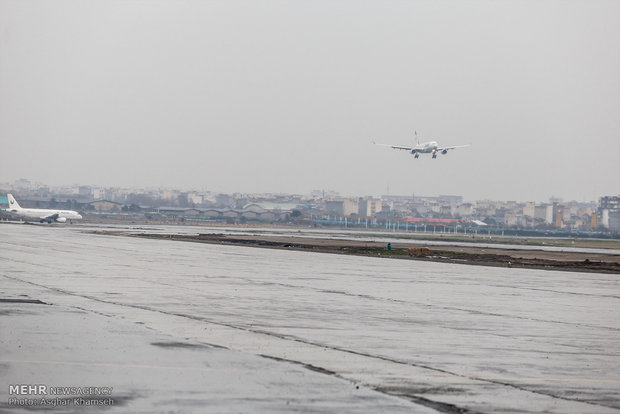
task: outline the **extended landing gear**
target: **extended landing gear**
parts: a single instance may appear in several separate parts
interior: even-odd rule
[[[435,153],[433,153],[432,158],[435,159],[437,158],[437,154]]]
[[[418,159],[419,158],[419,154],[416,153],[414,156],[415,159]]]

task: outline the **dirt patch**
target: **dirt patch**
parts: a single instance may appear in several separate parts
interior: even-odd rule
[[[607,273],[620,273],[620,255],[561,251],[523,250],[512,248],[492,248],[452,246],[431,246],[413,247],[409,244],[393,242],[389,251],[385,243],[353,240],[339,240],[301,237],[292,235],[282,236],[260,235],[233,235],[211,234],[185,235],[145,233],[141,234],[124,234],[133,237],[218,244],[306,251],[399,259],[504,267]]]

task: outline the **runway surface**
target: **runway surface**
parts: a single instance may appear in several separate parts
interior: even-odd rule
[[[620,413],[620,287],[618,275],[498,268],[396,260],[95,235],[81,232],[77,227],[2,225],[0,247],[0,411],[27,412],[34,409],[9,399],[54,398],[58,395],[15,395],[14,384],[41,384],[51,388],[87,386],[112,388],[111,394],[85,398],[88,408],[65,396],[56,412],[215,412],[479,412]],[[113,400],[108,407],[92,406],[109,398]]]

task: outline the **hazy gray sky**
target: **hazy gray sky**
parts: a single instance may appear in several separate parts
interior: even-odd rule
[[[551,195],[582,201],[620,192],[620,2],[616,1],[246,1],[0,1],[0,182],[23,177],[51,184],[75,183],[123,186],[167,186],[229,192],[308,192],[314,189],[336,190],[344,194],[384,194],[389,184],[390,194],[458,194],[470,199],[546,200]],[[473,144],[432,161],[428,156],[415,160],[407,152],[372,146],[371,141],[409,145],[416,129],[423,139],[436,139],[441,145]]]

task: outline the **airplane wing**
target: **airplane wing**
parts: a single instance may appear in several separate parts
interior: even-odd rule
[[[385,144],[377,144],[374,140],[373,143],[374,145],[391,147],[393,149],[405,150],[410,151],[414,148],[413,147],[401,146],[397,145]]]
[[[39,219],[42,220],[56,220],[59,216],[58,212],[53,214],[45,216],[40,216]]]
[[[468,147],[471,145],[469,144],[465,145],[453,146],[442,147],[438,147],[436,151],[439,152],[447,151],[453,149],[459,148]]]

